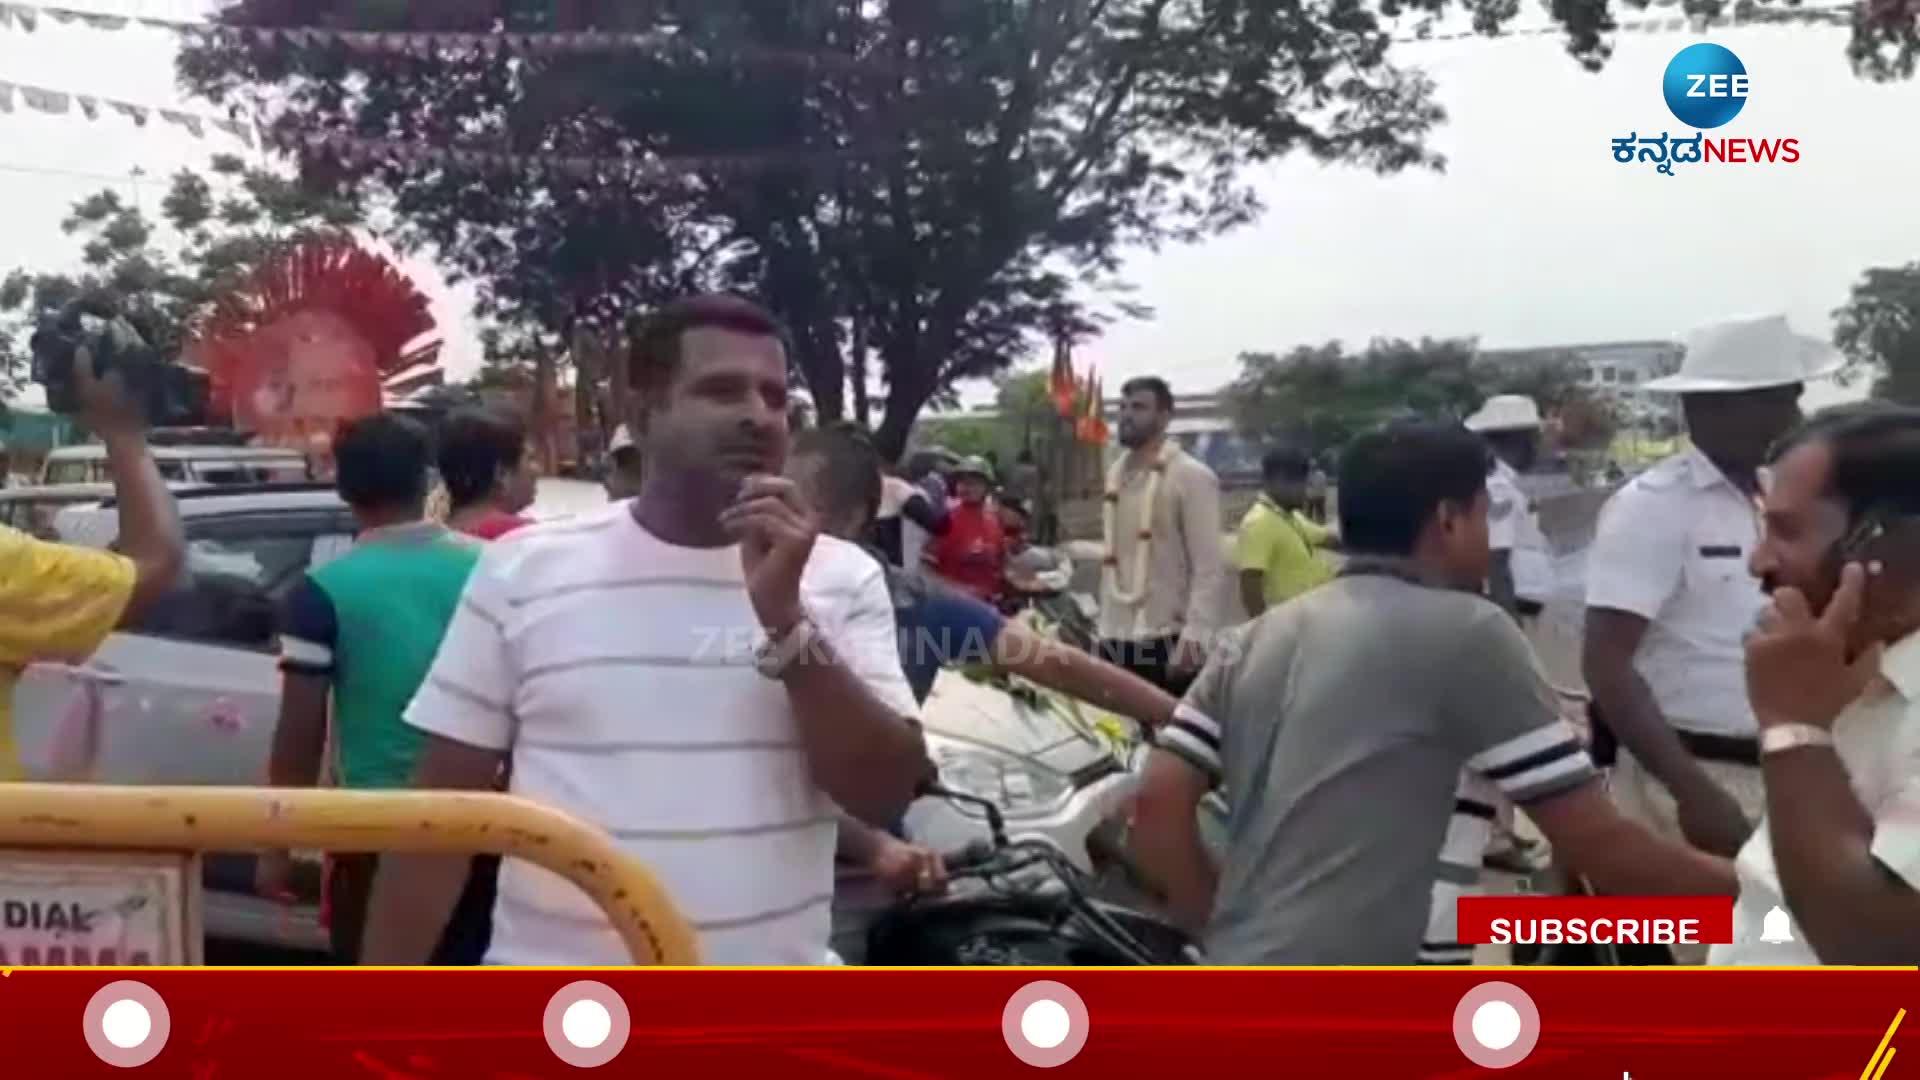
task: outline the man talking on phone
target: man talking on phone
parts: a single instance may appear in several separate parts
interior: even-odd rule
[[[1712,949],[1711,964],[1781,965],[1920,965],[1920,483],[1920,410],[1870,403],[1825,412],[1785,440],[1762,475],[1764,532],[1750,565],[1772,599],[1745,648],[1748,692],[1759,726],[1766,799],[1766,818],[1735,861],[1741,887],[1734,918],[1734,943]]]
[[[560,808],[601,828],[656,872],[698,932],[704,962],[731,965],[805,965],[833,961],[828,947],[838,813],[883,826],[897,819],[930,769],[898,654],[893,608],[880,566],[856,545],[824,535],[794,484],[781,475],[789,443],[787,334],[775,317],[743,299],[704,295],[659,310],[638,333],[629,362],[645,467],[638,495],[595,516],[527,527],[494,542],[482,556],[429,674],[405,716],[427,739],[413,782],[419,788],[488,790],[509,764],[511,793]],[[604,915],[570,882],[513,858],[502,864],[488,964],[606,966],[631,959]],[[400,856],[383,860],[371,905],[361,963],[418,964],[430,954],[466,877],[466,857]]]
[[[184,545],[177,509],[145,442],[146,418],[128,393],[118,371],[97,378],[88,348],[80,347],[72,358],[72,376],[82,424],[103,442],[114,484],[118,516],[117,553],[45,542],[0,525],[0,782],[24,778],[13,741],[11,703],[15,681],[29,663],[51,661],[79,662],[91,654],[111,631],[132,621],[175,582],[184,561]]]

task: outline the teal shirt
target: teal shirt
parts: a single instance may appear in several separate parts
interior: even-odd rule
[[[353,789],[408,787],[424,736],[404,722],[402,714],[427,674],[482,548],[478,542],[425,522],[367,534],[348,553],[308,573],[288,597],[284,616],[282,669],[289,672],[327,677],[331,683],[340,786]]]

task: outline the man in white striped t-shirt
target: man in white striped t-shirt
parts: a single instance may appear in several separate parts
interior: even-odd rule
[[[1484,448],[1464,427],[1412,423],[1364,436],[1347,451],[1340,480],[1341,535],[1353,557],[1340,578],[1226,635],[1170,724],[1157,733],[1133,824],[1137,861],[1162,888],[1174,915],[1201,932],[1210,963],[1259,965],[1403,964],[1462,960],[1459,943],[1432,938],[1450,924],[1432,917],[1478,883],[1493,790],[1525,809],[1568,863],[1613,892],[1732,895],[1731,863],[1657,838],[1614,810],[1519,628],[1479,592],[1490,565]],[[1232,813],[1224,867],[1212,867],[1195,834],[1195,804],[1211,786],[1222,786]]]
[[[497,542],[483,556],[432,670],[405,718],[429,735],[415,786],[481,789],[508,763],[513,793],[556,806],[600,827],[654,870],[697,929],[706,963],[810,965],[827,961],[836,823],[840,809],[878,825],[896,820],[930,769],[898,658],[892,604],[879,566],[856,546],[821,535],[790,482],[778,476],[788,444],[785,334],[771,316],[742,300],[706,296],[664,308],[640,334],[632,357],[646,467],[639,496],[586,519],[529,527]],[[509,859],[502,868],[489,963],[519,965],[617,965],[630,959],[605,918],[575,886],[531,864]],[[362,956],[367,964],[422,961],[457,893],[460,860],[410,856],[383,862]]]

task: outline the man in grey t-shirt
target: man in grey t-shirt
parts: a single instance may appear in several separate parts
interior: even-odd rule
[[[1459,827],[1462,775],[1479,774],[1528,812],[1564,859],[1604,889],[1635,894],[1727,894],[1736,890],[1730,863],[1657,838],[1615,813],[1522,634],[1498,607],[1478,594],[1490,564],[1484,444],[1458,425],[1400,424],[1358,439],[1342,461],[1340,531],[1354,558],[1340,579],[1268,613],[1223,639],[1149,759],[1133,839],[1140,865],[1163,889],[1173,916],[1200,932],[1210,962],[1226,964],[1405,964],[1456,943],[1426,940],[1430,912],[1478,875],[1478,852]],[[1194,807],[1214,785],[1224,785],[1232,809],[1225,866],[1214,868],[1198,841]]]

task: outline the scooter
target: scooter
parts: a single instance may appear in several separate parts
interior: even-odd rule
[[[1030,547],[1010,562],[1005,577],[1005,590],[1001,605],[1002,613],[1013,616],[1025,611],[1032,611],[1047,631],[1062,641],[1084,651],[1093,651],[1097,631],[1091,599],[1071,592],[1073,569],[1071,559],[1051,548]]]
[[[1094,878],[1044,838],[1011,839],[999,808],[992,801],[933,784],[923,794],[968,806],[985,818],[990,836],[944,856],[950,882],[944,894],[904,899],[880,916],[867,933],[864,963],[874,966],[1185,966],[1201,961],[1196,945],[1179,929],[1151,915],[1094,897]]]

